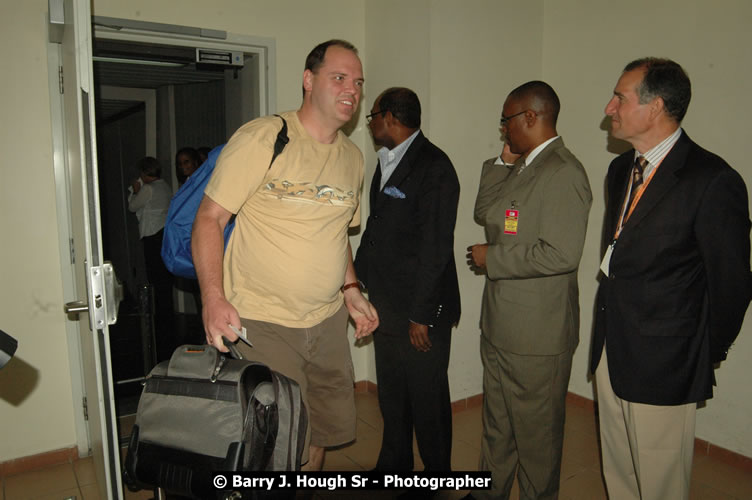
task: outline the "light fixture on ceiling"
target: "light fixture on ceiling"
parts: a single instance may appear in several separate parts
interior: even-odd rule
[[[119,58],[99,56],[93,56],[92,59],[95,62],[104,62],[124,64],[131,64],[164,67],[184,67],[188,65],[187,63],[180,63],[161,61],[137,59]]]

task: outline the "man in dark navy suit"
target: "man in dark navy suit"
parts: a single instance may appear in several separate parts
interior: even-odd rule
[[[725,359],[729,348],[738,334],[750,299],[750,254],[748,198],[744,180],[723,159],[695,144],[680,127],[691,97],[690,79],[678,64],[667,59],[645,58],[630,63],[624,70],[604,111],[611,119],[611,136],[630,142],[634,148],[612,161],[606,178],[608,191],[604,233],[605,242],[590,367],[596,379],[604,475],[610,499],[688,499],[694,443],[696,403],[713,397],[714,365]]]
[[[380,470],[413,470],[412,438],[414,429],[425,470],[450,470],[452,427],[447,371],[449,359],[452,327],[460,317],[460,301],[454,254],[454,232],[459,194],[458,178],[451,162],[445,153],[426,139],[420,130],[421,108],[417,94],[406,88],[389,88],[377,98],[367,119],[374,142],[379,147],[379,161],[370,189],[370,214],[355,261],[357,274],[368,290],[369,299],[379,312],[380,324],[374,336],[379,403],[384,421],[383,439],[376,468]]]

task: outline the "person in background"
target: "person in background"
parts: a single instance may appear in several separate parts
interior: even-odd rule
[[[197,150],[191,147],[182,147],[176,154],[175,160],[176,172],[176,176],[178,180],[178,186],[182,185],[202,163],[201,159]]]
[[[697,146],[680,126],[691,99],[691,81],[678,63],[667,59],[641,58],[626,65],[604,111],[611,121],[611,136],[631,143],[633,148],[612,161],[607,174],[607,204],[604,222],[604,254],[597,297],[590,369],[594,374],[599,413],[603,474],[610,499],[668,500],[689,498],[697,402],[713,398],[714,366],[723,360],[739,332],[750,300],[750,226],[747,189],[741,176],[720,157]]]
[[[355,261],[356,272],[368,291],[369,299],[379,311],[380,324],[374,335],[376,369],[379,403],[384,422],[383,438],[376,469],[386,471],[411,471],[413,467],[413,430],[426,471],[451,471],[452,418],[447,371],[450,357],[451,329],[460,317],[460,296],[454,256],[454,233],[460,188],[455,169],[446,154],[427,139],[421,131],[421,106],[417,95],[410,89],[397,87],[385,90],[376,100],[367,118],[374,143],[379,147],[379,161],[370,187],[370,214]]]
[[[493,158],[484,163],[475,208],[475,220],[485,228],[486,243],[473,245],[468,256],[473,266],[486,275],[481,315],[481,357],[483,364],[483,429],[479,469],[492,471],[492,490],[474,491],[467,498],[495,499],[508,498],[515,476],[518,480],[521,499],[554,499],[558,497],[565,416],[565,403],[573,355],[579,339],[579,309],[578,272],[592,199],[588,178],[582,164],[565,146],[555,128],[561,104],[555,92],[546,82],[530,81],[513,90],[504,103],[500,122],[503,136],[511,154],[500,162]]]
[[[155,302],[155,319],[158,359],[165,359],[177,345],[174,340],[173,323],[174,310],[172,296],[173,277],[162,262],[161,251],[165,223],[172,194],[171,188],[161,177],[161,166],[156,158],[146,157],[138,161],[137,166],[139,176],[129,188],[128,209],[136,214],[138,221],[139,234],[143,245],[144,257],[148,282],[153,285]]]
[[[182,147],[176,154],[175,161],[178,186],[182,186],[191,175],[200,167],[203,162],[198,151],[191,147]],[[182,292],[191,294],[196,308],[196,312],[200,318],[202,305],[198,280],[176,276],[175,279],[175,287]],[[184,320],[190,316],[182,316],[177,316],[181,319],[178,330],[180,338],[190,342],[200,342],[202,335],[197,336]]]

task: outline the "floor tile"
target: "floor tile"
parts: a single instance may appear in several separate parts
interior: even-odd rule
[[[146,500],[154,498],[153,490],[142,490],[135,492],[129,491],[126,487],[124,497],[125,500]],[[83,500],[92,500],[87,497]],[[98,500],[98,497],[94,497],[95,500]],[[84,496],[86,493],[84,490]]]
[[[83,496],[83,500],[100,500],[101,496],[100,495],[98,486],[95,484],[90,484],[81,486],[81,491]],[[154,496],[150,495],[143,498],[151,498]],[[125,498],[129,498],[126,493]],[[125,491],[127,492],[127,488]]]
[[[560,500],[603,500],[607,499],[601,473],[597,432],[593,409],[571,405],[567,409],[561,477]],[[0,500],[61,500],[73,496],[80,500],[99,500],[92,458],[84,458],[73,463],[46,468],[0,479]],[[360,471],[373,469],[380,447],[383,428],[376,395],[372,393],[358,393],[355,398],[358,411],[357,440],[352,444],[327,453],[325,467],[326,471]],[[752,476],[743,470],[706,455],[697,454],[694,461],[690,500],[752,500]],[[453,415],[452,468],[457,471],[465,470],[470,471],[477,470],[481,432],[480,407],[468,409]],[[365,500],[387,500],[395,497],[404,490],[342,491],[317,491],[312,498],[321,500],[331,498]],[[125,491],[125,500],[145,500],[154,497],[151,490],[135,492]],[[467,491],[441,491],[436,496],[436,500],[459,500]],[[415,470],[422,470],[422,464],[414,442]],[[515,480],[511,495],[512,500],[519,499],[518,486]]]
[[[383,432],[383,425],[376,426],[362,419],[357,419],[357,427],[356,434],[359,439],[366,438],[371,438],[381,440]]]
[[[383,422],[378,404],[378,399],[375,393],[360,392],[355,394],[356,412],[357,410],[358,419],[367,423],[372,427],[381,431],[383,430]]]
[[[692,482],[690,492],[690,500],[741,500],[734,497],[729,494],[719,491],[709,486],[700,483]]]
[[[70,499],[74,498],[77,500],[81,500],[83,497],[81,491],[77,488],[59,491],[58,491],[37,497],[33,497],[37,500],[59,500]]]
[[[96,484],[96,475],[93,457],[87,457],[76,461],[73,465],[75,474],[79,487]]]
[[[599,469],[594,469],[586,468],[574,475],[562,481],[560,485],[560,498],[564,499],[581,500],[606,500],[607,496],[601,474]]]
[[[326,453],[323,471],[353,471],[364,470],[361,466],[350,458],[344,449],[338,449],[340,450],[327,451]]]
[[[381,436],[369,436],[365,437],[360,437],[351,445],[342,449],[343,453],[363,470],[369,470],[375,467],[381,443]]]
[[[451,459],[452,469],[456,471],[477,471],[479,458],[479,450],[462,441],[454,440],[452,446],[452,455]]]
[[[713,490],[730,495],[732,498],[743,499],[752,499],[752,476],[741,469],[730,466],[707,456],[698,457],[696,454],[693,465],[692,478],[693,484],[710,487]]]
[[[127,441],[130,437],[133,426],[135,424],[136,414],[122,416],[118,418],[118,435],[121,436],[121,443],[123,442],[127,443]]]
[[[480,441],[482,430],[481,407],[475,407],[453,414],[453,441],[460,441],[480,451]]]
[[[565,427],[565,432],[571,432],[571,431],[592,433],[593,435],[597,434],[597,418],[594,413],[593,409],[575,405],[568,405],[566,410]]]
[[[39,498],[52,493],[72,490],[78,488],[72,464],[63,464],[61,465],[53,466],[22,474],[5,477],[5,500],[23,500]]]
[[[600,454],[598,441],[594,434],[581,432],[572,431],[568,433],[565,431],[563,449],[563,459],[587,467],[599,467],[600,461]]]

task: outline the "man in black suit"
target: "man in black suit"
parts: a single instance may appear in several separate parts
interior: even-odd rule
[[[611,136],[628,141],[634,148],[611,162],[607,178],[607,204],[604,231],[605,255],[602,264],[590,368],[595,374],[599,411],[604,476],[610,499],[688,499],[689,493],[697,402],[712,398],[713,365],[723,360],[739,332],[750,297],[749,259],[750,255],[748,200],[744,180],[721,158],[697,146],[680,127],[691,97],[690,81],[680,65],[665,59],[645,58],[627,65],[604,112],[611,118]]]
[[[356,272],[369,292],[369,299],[379,312],[380,324],[374,336],[379,403],[384,422],[383,440],[376,468],[380,470],[413,470],[412,438],[414,429],[425,470],[450,470],[452,432],[450,399],[447,373],[451,339],[450,331],[460,316],[460,297],[453,250],[454,232],[459,194],[458,178],[451,162],[445,153],[426,139],[420,130],[421,110],[417,94],[406,88],[389,88],[377,98],[367,119],[374,142],[379,147],[379,162],[370,188],[370,213],[355,261]]]

